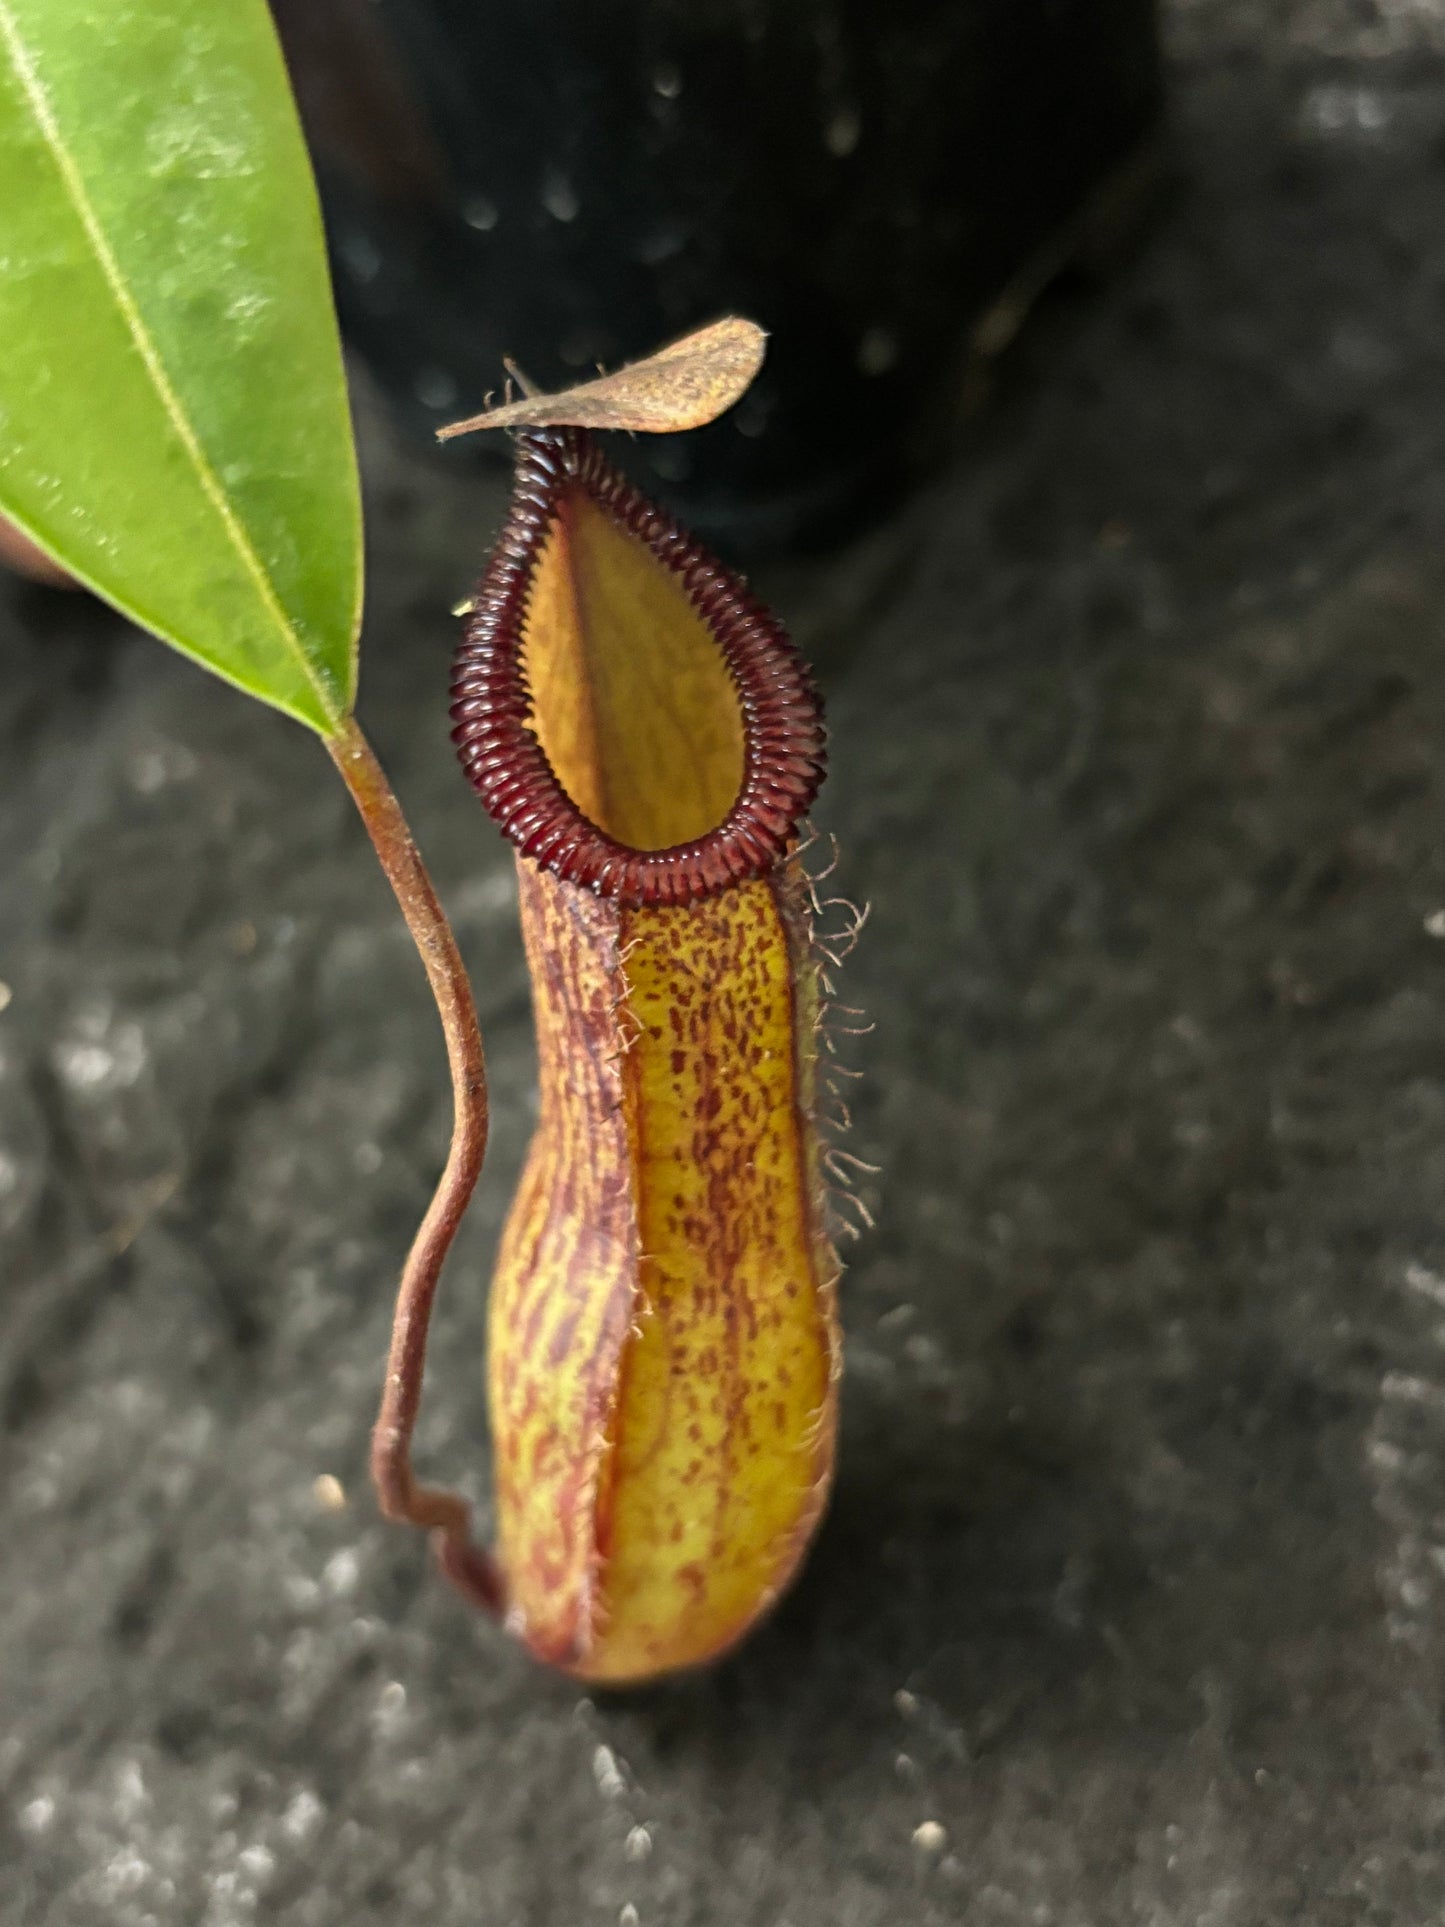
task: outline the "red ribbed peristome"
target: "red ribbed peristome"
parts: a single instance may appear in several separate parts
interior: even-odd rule
[[[811,677],[780,624],[747,588],[610,466],[585,431],[568,428],[521,433],[511,510],[479,585],[456,657],[452,686],[453,737],[464,770],[488,811],[519,851],[559,877],[628,906],[692,903],[773,868],[785,854],[824,777],[825,759],[821,703]],[[744,772],[738,796],[721,825],[696,841],[658,851],[631,850],[583,816],[562,787],[531,725],[532,703],[522,659],[525,620],[534,572],[566,491],[580,488],[674,573],[719,648],[737,691],[744,735]]]

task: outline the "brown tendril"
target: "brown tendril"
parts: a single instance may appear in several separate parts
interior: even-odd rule
[[[411,1466],[411,1443],[420,1405],[429,1322],[441,1270],[485,1159],[488,1111],[485,1065],[473,998],[456,942],[384,772],[353,719],[348,719],[326,745],[353,798],[421,956],[443,1026],[454,1092],[454,1130],[446,1166],[407,1258],[399,1285],[381,1405],[372,1440],[371,1475],[383,1515],[428,1531],[440,1567],[467,1598],[495,1615],[503,1611],[506,1590],[493,1558],[471,1540],[469,1504],[458,1494],[419,1483]]]

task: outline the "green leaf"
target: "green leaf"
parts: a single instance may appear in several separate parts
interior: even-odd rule
[[[361,593],[361,516],[349,415],[314,185],[269,13],[261,0],[0,0],[0,509],[81,580],[131,616],[242,688],[330,735],[352,705]]]

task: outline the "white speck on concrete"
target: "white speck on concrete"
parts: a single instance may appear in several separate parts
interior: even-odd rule
[[[594,1778],[600,1793],[607,1799],[620,1799],[626,1794],[626,1782],[613,1752],[606,1744],[599,1744],[594,1751],[592,1764]]]
[[[35,1838],[43,1834],[52,1826],[56,1810],[56,1804],[53,1798],[47,1795],[41,1795],[29,1801],[19,1810],[18,1823],[23,1832]]]

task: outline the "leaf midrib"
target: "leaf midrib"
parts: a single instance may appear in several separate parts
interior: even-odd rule
[[[81,171],[67,146],[49,98],[24,41],[8,0],[0,0],[0,27],[20,81],[70,201],[92,247],[96,260],[160,403],[193,468],[202,489],[258,593],[262,606],[334,729],[343,714],[324,678],[320,676],[287,618],[270,579],[244,527],[227,498],[166,371],[164,363],[130,291],[85,186]]]

